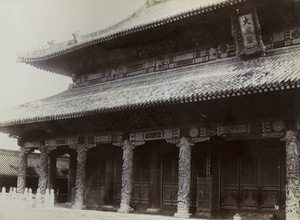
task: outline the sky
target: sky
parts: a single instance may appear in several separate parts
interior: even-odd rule
[[[102,29],[115,23],[125,18],[141,7],[146,0],[0,0],[0,84],[0,110],[10,108],[17,105],[51,96],[67,89],[72,80],[71,78],[41,70],[25,64],[16,62],[17,53],[27,51],[47,45],[48,41],[60,42],[73,39],[72,34],[79,31],[79,35],[84,35]],[[0,148],[15,150],[19,148],[16,143],[16,139],[8,138],[7,134],[0,133]]]

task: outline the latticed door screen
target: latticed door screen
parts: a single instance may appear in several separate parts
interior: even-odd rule
[[[176,206],[177,204],[178,181],[178,154],[167,154],[163,155],[163,183],[162,190],[163,188],[162,199],[162,204],[166,206]]]
[[[138,204],[148,204],[149,199],[148,198],[149,177],[149,159],[147,155],[136,154],[134,158],[133,175],[133,189],[132,202]]]
[[[114,201],[116,204],[120,204],[121,199],[122,181],[122,162],[123,164],[122,154],[117,155],[115,162],[116,160],[115,181],[115,188]]]
[[[191,192],[190,190],[191,205],[194,207],[196,207],[197,203],[197,177],[204,177],[205,175],[205,162],[206,162],[204,154],[193,154],[192,157],[192,167],[191,172],[192,170],[191,179]]]
[[[278,150],[272,151],[257,151],[253,153],[243,153],[223,154],[221,164],[221,209],[228,209],[255,210],[261,210],[265,211],[270,210],[274,211],[274,207],[278,206],[282,206],[284,198],[281,197],[284,193],[284,180],[285,176],[284,167],[284,153]]]

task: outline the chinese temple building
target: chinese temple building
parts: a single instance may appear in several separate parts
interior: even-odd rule
[[[300,169],[299,165],[300,93],[300,1],[255,0],[148,0],[143,7],[124,20],[105,29],[82,36],[74,33],[70,41],[58,43],[51,41],[47,47],[19,55],[17,60],[37,68],[70,77],[74,83],[65,91],[51,97],[21,105],[0,114],[0,131],[18,138],[20,149],[20,171],[18,175],[18,189],[21,193],[26,185],[26,172],[27,156],[34,149],[39,149],[41,153],[40,189],[55,188],[56,159],[63,154],[70,154],[68,193],[73,208],[109,210],[121,212],[170,213],[176,217],[219,218],[248,215],[262,216],[266,219],[300,219]]]

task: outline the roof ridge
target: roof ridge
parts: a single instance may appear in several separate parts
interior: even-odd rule
[[[179,7],[179,10],[173,8],[170,13],[160,14],[155,18],[151,18],[152,14],[158,10],[153,11],[152,9],[159,5],[174,1],[180,2],[182,7],[182,0],[162,0],[150,6],[147,5],[147,1],[140,9],[138,9],[126,18],[104,29],[82,36],[77,36],[77,34],[73,34],[74,39],[56,44],[52,41],[47,43],[50,45],[36,50],[30,50],[29,52],[19,53],[17,61],[20,62],[34,62],[48,59],[71,52],[84,47],[111,40],[116,38],[159,26],[193,16],[211,11],[228,5],[236,4],[249,0],[213,0],[211,3],[207,0],[203,1],[195,0],[189,0],[190,5],[186,3],[187,7],[183,8]],[[139,15],[143,16],[138,21],[133,19],[138,17]],[[128,22],[129,22],[129,26],[121,27]],[[151,14],[141,14],[145,11]]]

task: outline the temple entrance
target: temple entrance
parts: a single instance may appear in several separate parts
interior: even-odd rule
[[[115,163],[115,154],[119,155],[120,149],[110,144],[102,144],[90,149],[87,151],[86,174],[86,185],[85,194],[86,198],[85,200],[85,204],[88,208],[97,209],[101,208],[110,209],[113,207],[114,201],[114,194],[115,184],[114,177],[116,164]]]
[[[54,189],[55,194],[55,202],[60,203],[68,202],[71,203],[73,202],[75,193],[76,169],[76,155],[77,157],[76,151],[67,147],[60,147],[59,149],[53,150],[48,154],[49,160],[48,186],[49,189]],[[64,176],[67,176],[67,178],[60,178]]]
[[[247,146],[242,146],[238,149],[234,147],[235,150],[225,151],[221,153],[221,209],[242,210],[272,211],[283,210],[284,205],[285,185],[285,152],[279,145],[283,143],[276,143],[278,144],[267,149],[258,146],[255,150],[252,145],[251,151],[247,150]]]

